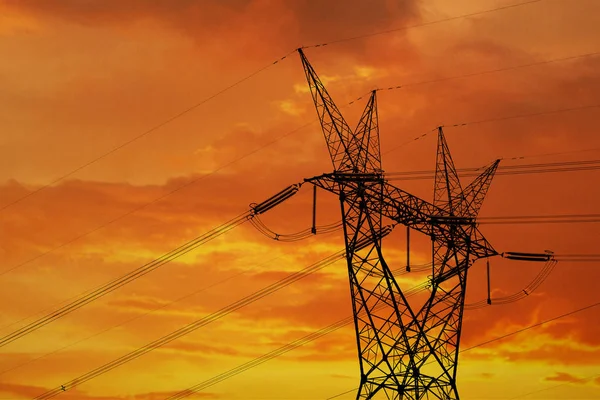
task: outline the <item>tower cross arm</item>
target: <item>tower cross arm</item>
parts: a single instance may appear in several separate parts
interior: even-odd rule
[[[430,236],[433,232],[431,225],[432,219],[436,214],[440,215],[444,212],[430,203],[406,192],[384,181],[380,174],[372,173],[358,174],[329,173],[306,179],[305,181],[337,195],[342,196],[350,190],[364,193],[365,205],[372,212],[379,213],[397,223],[405,225]]]
[[[466,241],[468,240],[471,251],[475,258],[487,257],[498,254],[484,237],[476,226],[475,218],[449,216],[446,211],[385,181],[379,174],[358,174],[329,173],[305,179],[305,181],[337,195],[342,196],[349,190],[364,193],[364,198],[370,200],[363,202],[370,212],[379,213],[397,223],[402,224],[433,238],[447,236],[456,234],[456,227],[462,227],[460,236]]]
[[[458,217],[449,215],[447,211],[400,189],[386,181],[383,188],[382,214],[395,221],[432,237],[452,237],[457,240],[469,241],[468,245],[474,258],[490,257],[498,254],[477,227],[475,216]]]

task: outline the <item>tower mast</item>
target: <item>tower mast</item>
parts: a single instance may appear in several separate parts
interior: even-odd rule
[[[298,50],[333,165],[333,172],[305,180],[339,196],[344,231],[348,271],[361,378],[357,399],[458,399],[456,372],[468,268],[477,259],[498,254],[485,239],[474,223],[498,163],[494,163],[463,190],[451,157],[442,129],[438,129],[438,146],[433,205],[394,186],[385,180],[381,166],[376,91],[371,93],[357,127],[351,130],[302,50]],[[380,236],[384,217],[427,235],[432,239],[433,263],[429,297],[420,309],[412,309],[384,258]],[[369,246],[358,249],[356,244],[367,239],[373,239]]]

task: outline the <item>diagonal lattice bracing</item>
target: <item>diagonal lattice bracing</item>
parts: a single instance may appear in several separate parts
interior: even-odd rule
[[[473,181],[473,182],[466,187],[463,194],[463,200],[460,205],[457,215],[463,216],[476,217],[478,214],[484,199],[489,189],[492,180],[500,162],[500,160],[496,160],[477,177]]]
[[[456,210],[461,200],[462,190],[460,182],[443,131],[442,127],[438,127],[438,140],[435,175],[434,182],[434,205],[440,207],[450,215],[455,215]]]
[[[365,173],[370,172],[381,172],[381,158],[379,138],[379,131],[377,109],[376,91],[372,91],[354,134],[353,139],[347,150],[351,152],[355,151],[358,170],[357,172]]]

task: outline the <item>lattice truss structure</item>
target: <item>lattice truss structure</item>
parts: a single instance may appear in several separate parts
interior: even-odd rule
[[[459,399],[456,382],[458,357],[468,269],[477,259],[498,255],[476,226],[476,218],[499,162],[495,161],[470,184],[463,188],[453,163],[442,129],[439,128],[433,204],[401,190],[385,180],[381,164],[376,91],[371,94],[356,129],[349,127],[302,50],[298,49],[333,165],[333,172],[305,180],[339,196],[344,230],[348,269],[361,376],[357,399]],[[428,235],[432,239],[433,263],[428,298],[420,309],[412,308],[394,277],[382,253],[381,239],[389,228],[382,225],[383,217]],[[360,247],[356,245],[369,241],[369,245]]]

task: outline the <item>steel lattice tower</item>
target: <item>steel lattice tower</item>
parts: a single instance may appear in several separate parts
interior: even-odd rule
[[[351,130],[301,49],[298,49],[333,165],[333,172],[305,180],[339,196],[344,230],[348,269],[361,376],[357,399],[385,398],[390,399],[459,399],[456,382],[458,355],[468,269],[476,259],[498,255],[478,229],[475,220],[499,162],[495,161],[467,187],[462,188],[441,128],[439,128],[433,205],[386,182],[381,166],[376,91],[372,92],[356,129]],[[412,309],[385,260],[381,250],[382,222],[383,217],[428,235],[432,241],[433,263],[428,298],[420,309]],[[366,240],[372,244],[358,248]]]

